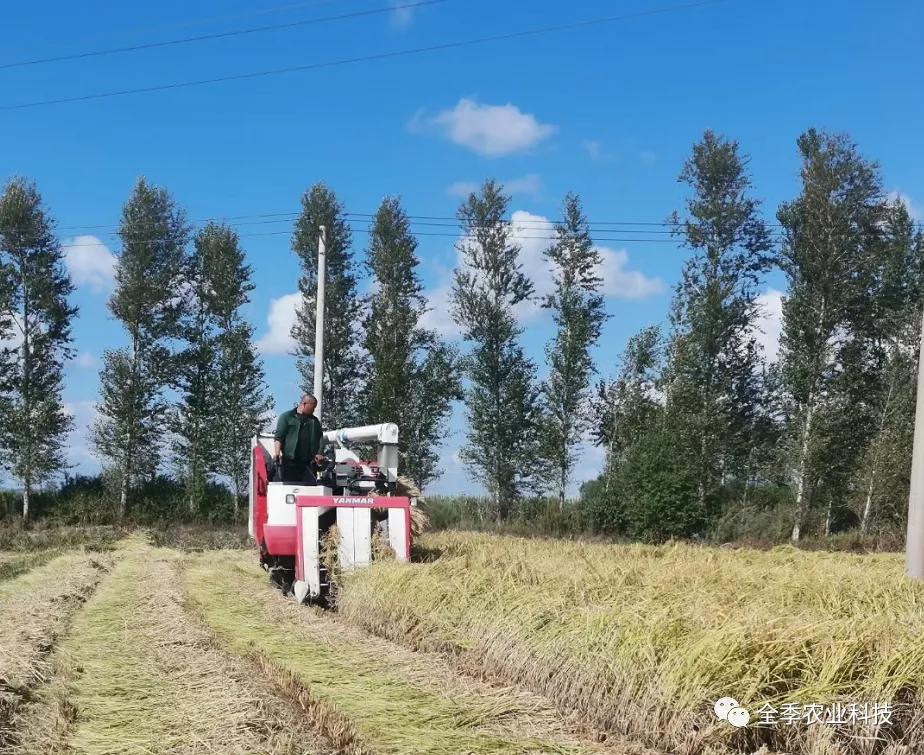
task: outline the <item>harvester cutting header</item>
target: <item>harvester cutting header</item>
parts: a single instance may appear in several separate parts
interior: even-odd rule
[[[410,561],[411,533],[411,500],[398,494],[398,426],[392,423],[329,430],[322,433],[322,451],[316,459],[317,480],[305,482],[280,480],[277,437],[263,432],[253,437],[249,494],[249,532],[259,548],[261,565],[269,572],[272,581],[287,594],[291,592],[299,602],[328,600],[333,577],[330,561],[322,555],[334,545],[337,568],[347,570],[368,565],[372,561],[374,544],[376,557],[387,554],[400,561]],[[322,225],[319,237],[314,375],[315,415],[320,422],[322,413],[324,335],[325,229]],[[376,461],[363,461],[351,447],[359,446],[376,448]]]

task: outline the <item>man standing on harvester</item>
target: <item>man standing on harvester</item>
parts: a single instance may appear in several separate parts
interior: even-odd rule
[[[320,452],[323,440],[323,433],[320,421],[314,414],[318,401],[312,394],[304,394],[296,407],[281,414],[278,419],[274,437],[274,460],[277,466],[281,464],[283,482],[316,485],[316,476],[313,464],[323,465],[324,457]]]

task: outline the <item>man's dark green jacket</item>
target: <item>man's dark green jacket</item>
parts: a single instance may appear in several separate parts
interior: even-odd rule
[[[294,408],[279,415],[274,438],[282,443],[283,456],[285,460],[306,463],[310,462],[321,449],[322,439],[322,430],[320,421],[313,415],[299,415]]]

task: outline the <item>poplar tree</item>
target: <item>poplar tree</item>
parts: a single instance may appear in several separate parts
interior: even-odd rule
[[[576,459],[575,451],[591,424],[590,399],[590,382],[594,369],[591,349],[598,342],[606,316],[604,298],[600,293],[602,281],[598,274],[602,260],[591,239],[588,222],[582,210],[579,198],[574,194],[568,194],[563,203],[563,220],[555,226],[555,241],[543,254],[550,264],[555,290],[543,300],[543,307],[551,310],[557,329],[555,337],[545,350],[550,372],[542,388],[547,407],[546,434],[548,442],[543,454],[555,469],[559,506],[563,509],[566,491]]]
[[[903,203],[896,201],[887,207],[880,228],[883,233],[882,252],[873,272],[870,296],[863,299],[865,355],[871,379],[866,382],[863,400],[867,407],[871,437],[857,466],[858,471],[854,499],[861,532],[865,534],[879,524],[902,525],[905,519],[908,487],[910,480],[910,451],[913,441],[921,307],[924,300],[924,234],[916,226]]]
[[[196,249],[205,284],[201,294],[205,310],[213,323],[215,362],[213,371],[214,399],[212,403],[214,427],[213,471],[227,477],[232,485],[234,514],[237,519],[241,499],[246,490],[250,464],[251,440],[268,420],[272,402],[266,391],[264,370],[253,343],[253,328],[244,318],[242,309],[249,301],[254,285],[251,280],[252,270],[245,262],[245,255],[236,233],[226,226],[210,224],[197,237]]]
[[[416,270],[419,261],[416,255],[417,242],[411,233],[409,219],[396,198],[385,198],[375,216],[370,234],[367,268],[375,283],[364,322],[364,346],[370,357],[371,371],[364,390],[364,421],[371,423],[394,422],[399,425],[399,451],[402,470],[421,489],[439,475],[439,448],[445,435],[452,400],[461,396],[457,373],[457,356],[454,350],[440,341],[434,332],[421,327],[420,321],[427,309],[423,288]]]
[[[495,181],[486,181],[479,194],[471,194],[457,211],[464,235],[458,246],[462,262],[454,272],[451,300],[452,315],[472,349],[463,359],[463,371],[468,384],[464,391],[468,423],[467,442],[460,453],[475,478],[484,483],[492,497],[498,522],[506,518],[511,505],[535,479],[540,448],[539,435],[541,416],[535,366],[526,356],[518,342],[520,331],[513,308],[533,295],[533,285],[522,270],[519,258],[520,247],[511,240],[511,228],[505,218],[510,200]]]
[[[762,275],[770,266],[771,237],[759,214],[759,202],[750,196],[751,182],[747,172],[747,158],[741,155],[737,144],[707,130],[678,177],[693,190],[683,220],[675,213],[676,232],[694,253],[685,266],[674,298],[671,315],[672,331],[665,385],[667,393],[667,423],[674,437],[686,448],[694,466],[698,505],[704,513],[713,503],[718,489],[729,475],[739,474],[748,457],[760,390],[759,370],[761,355],[754,331],[758,312],[757,296]]]
[[[109,301],[110,312],[123,324],[128,340],[127,347],[105,350],[100,378],[100,402],[92,439],[97,452],[114,471],[119,487],[118,511],[121,518],[127,514],[131,486],[140,478],[154,476],[161,462],[169,405],[163,391],[176,381],[175,362],[170,343],[180,335],[181,316],[185,310],[185,250],[190,232],[185,215],[166,190],[149,184],[142,177],[136,184],[123,210],[119,233],[122,246],[115,275],[115,289]]]
[[[617,468],[624,461],[629,448],[639,441],[659,420],[662,409],[659,399],[663,344],[659,326],[649,326],[630,337],[622,356],[619,372],[611,381],[599,381],[594,404],[594,421],[591,432],[595,443],[606,448],[606,461],[604,472],[605,489],[608,494],[612,489]]]
[[[18,177],[7,184],[0,199],[0,448],[3,452],[1,466],[22,484],[23,521],[29,521],[32,488],[66,469],[65,446],[73,421],[64,408],[62,398],[64,362],[73,355],[71,323],[78,310],[68,302],[73,288],[64,266],[62,250],[53,230],[53,222],[47,215],[36,187]]]
[[[351,251],[352,234],[344,215],[344,209],[333,192],[322,183],[318,183],[305,192],[301,200],[301,213],[295,224],[292,240],[292,249],[300,260],[301,272],[298,283],[301,300],[292,334],[296,342],[296,354],[302,390],[311,394],[314,388],[314,356],[319,226],[326,227],[325,325],[322,412],[324,427],[331,428],[348,426],[357,423],[363,361],[358,346],[361,340],[360,328],[364,305],[357,291],[356,263]]]
[[[790,286],[783,304],[781,351],[782,376],[789,420],[787,434],[787,469],[793,490],[794,515],[791,539],[798,542],[823,472],[834,457],[845,459],[847,438],[839,437],[844,426],[837,418],[854,409],[844,399],[842,369],[849,360],[857,305],[869,294],[867,269],[881,242],[880,224],[883,219],[883,197],[876,164],[866,161],[846,136],[828,134],[811,129],[799,137],[802,191],[794,201],[782,205],[777,215],[785,233],[779,260]],[[846,445],[838,452],[834,445],[839,443]]]
[[[179,397],[169,416],[169,425],[176,437],[172,446],[174,463],[185,485],[188,511],[191,515],[197,514],[202,504],[209,475],[216,462],[217,444],[215,416],[218,397],[214,368],[217,358],[214,324],[207,307],[206,299],[210,284],[204,268],[203,249],[207,229],[196,234],[194,241],[194,251],[187,263],[185,295],[186,310],[180,328],[180,333],[186,345],[176,358],[176,386],[179,391]]]

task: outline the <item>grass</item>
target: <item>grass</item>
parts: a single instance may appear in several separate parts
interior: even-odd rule
[[[52,558],[61,553],[59,549],[46,549],[27,552],[0,552],[0,581],[8,580],[20,575],[47,562]]]
[[[187,574],[186,587],[195,607],[213,632],[235,652],[249,656],[280,683],[300,692],[315,724],[325,729],[340,751],[353,752],[446,754],[592,752],[598,747],[578,739],[546,703],[535,696],[492,686],[455,674],[440,658],[407,651],[350,627],[328,614],[293,604],[268,587],[265,575],[256,568],[252,555],[228,553],[219,558],[201,556]]]
[[[762,744],[790,752],[840,753],[868,751],[869,745],[832,738],[833,728],[736,729],[715,723],[710,703],[728,694],[753,711],[764,703],[878,702],[917,699],[924,683],[924,587],[903,579],[900,558],[893,554],[859,555],[804,552],[785,546],[766,551],[721,549],[686,545],[651,546],[594,544],[464,533],[426,535],[418,544],[433,560],[412,566],[384,563],[349,575],[340,595],[340,610],[349,620],[389,638],[452,654],[460,662],[549,696],[563,709],[575,709],[604,729],[625,733],[651,745],[694,754],[715,746],[748,753]],[[916,703],[899,717],[906,723],[903,745],[924,749],[920,704]],[[902,727],[879,731],[879,736],[900,735]]]
[[[136,537],[128,541],[112,574],[80,612],[63,647],[72,669],[65,694],[78,714],[67,735],[67,752],[91,755],[117,755],[132,753],[300,753],[316,751],[317,737],[305,729],[282,701],[274,700],[271,689],[254,678],[250,667],[214,646],[207,632],[184,610],[177,569],[182,556],[179,552],[152,548]]]
[[[22,552],[47,549],[72,549],[82,547],[88,550],[104,551],[112,549],[127,533],[126,529],[110,526],[64,526],[48,525],[44,522],[28,529],[24,528],[19,522],[9,523],[0,522],[0,550]]]

